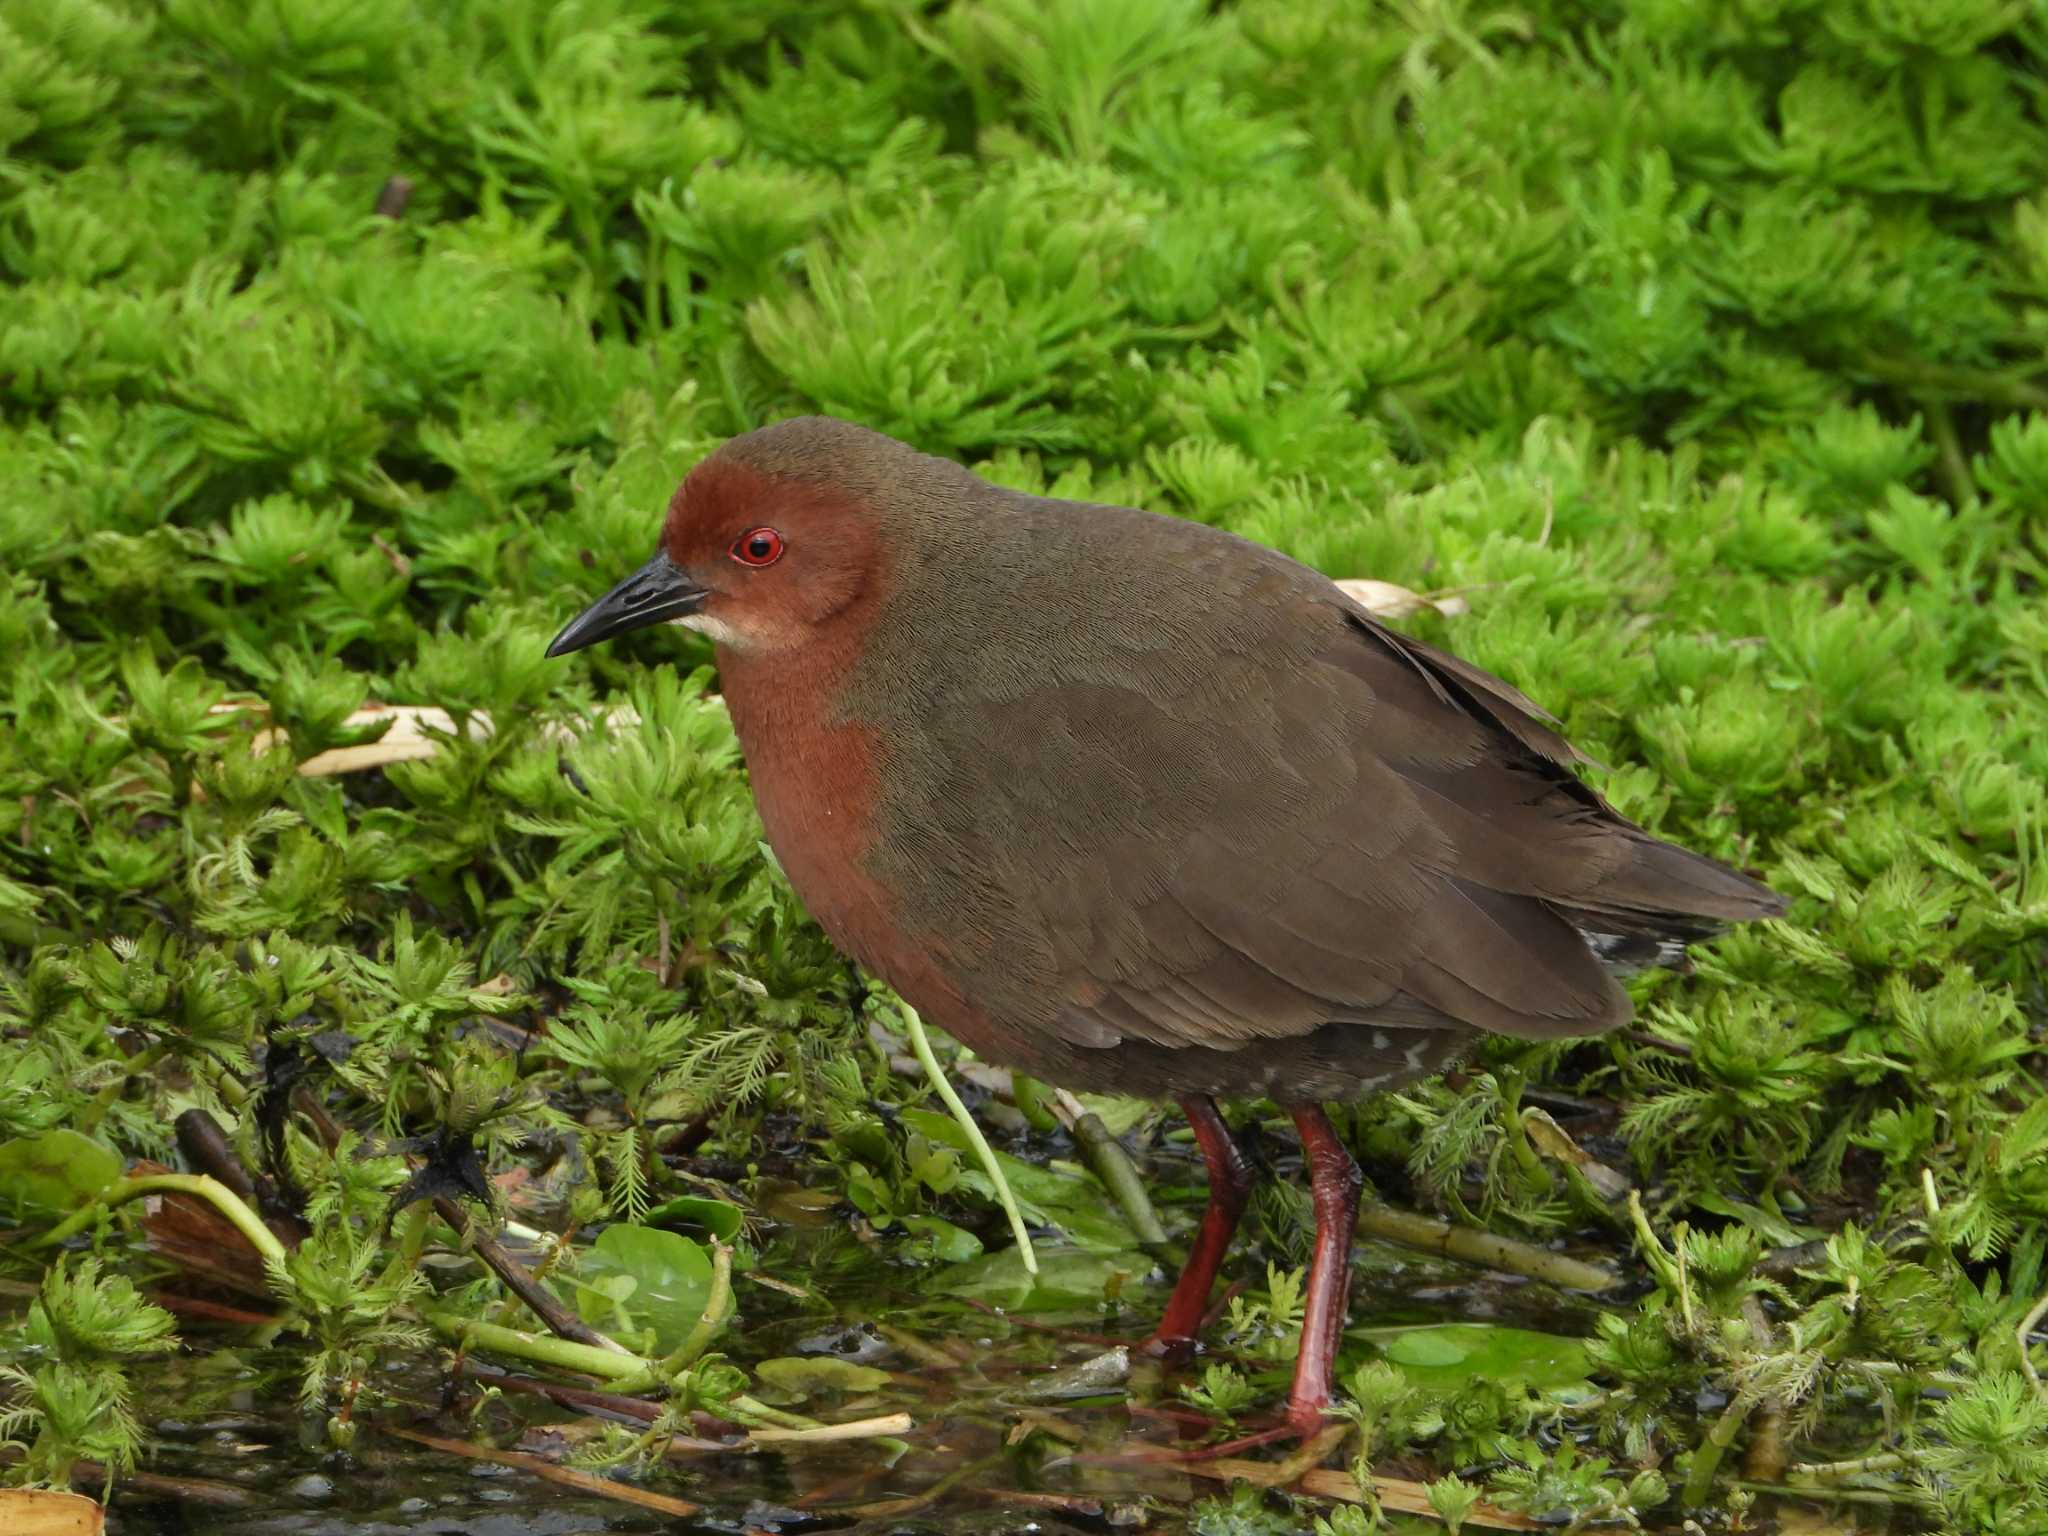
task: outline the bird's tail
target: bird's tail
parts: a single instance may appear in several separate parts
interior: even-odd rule
[[[1590,897],[1570,906],[1553,907],[1579,930],[1601,961],[1620,970],[1682,963],[1687,944],[1712,936],[1730,923],[1782,916],[1786,900],[1770,888],[1714,860],[1639,832],[1631,839],[1633,859],[1604,878]]]

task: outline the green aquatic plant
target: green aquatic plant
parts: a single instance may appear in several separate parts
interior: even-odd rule
[[[2038,1329],[2048,1205],[2043,963],[2048,910],[2048,393],[2037,342],[2048,289],[2047,31],[2011,0],[1689,5],[960,0],[942,5],[360,0],[49,0],[0,11],[0,1194],[27,1299],[7,1352],[18,1476],[56,1482],[80,1459],[131,1466],[133,1383],[160,1348],[25,1341],[64,1312],[148,1315],[133,1236],[187,1111],[209,1115],[253,1186],[238,1231],[309,1230],[269,1296],[313,1413],[346,1426],[381,1361],[528,1318],[475,1240],[514,1226],[559,1307],[602,1219],[739,1209],[736,1293],[754,1288],[747,1244],[804,1241],[804,1306],[862,1290],[872,1265],[1007,1303],[1024,1280],[987,1176],[767,853],[706,640],[670,627],[549,661],[554,627],[648,553],[678,476],[725,436],[807,409],[851,415],[1018,488],[1192,517],[1417,596],[1398,622],[1524,688],[1597,762],[1586,775],[1625,815],[1770,880],[1792,911],[1631,978],[1637,1026],[1593,1042],[1488,1042],[1451,1076],[1341,1113],[1377,1199],[1596,1259],[1650,1289],[1581,1315],[1586,1388],[1428,1373],[1346,1338],[1356,1425],[1408,1458],[1453,1526],[1476,1496],[1568,1521],[1703,1520],[1787,1489],[1848,1493],[1963,1530],[2039,1527]],[[938,1041],[1062,1293],[1130,1322],[1161,1264],[1034,1099]],[[1296,1320],[1305,1213],[1282,1179],[1257,1198],[1268,1275],[1224,1310],[1238,1362],[1189,1386],[1206,1410],[1253,1421]],[[1265,1494],[1204,1505],[1195,1528],[1372,1529],[1379,1512],[1310,1511]],[[1118,1125],[1143,1170],[1177,1167],[1143,1119]],[[1281,1162],[1271,1105],[1231,1115]],[[1176,1240],[1195,1188],[1155,1190]],[[717,1338],[745,1366],[751,1316]]]

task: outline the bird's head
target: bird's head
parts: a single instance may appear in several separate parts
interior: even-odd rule
[[[804,646],[865,597],[877,596],[885,575],[902,489],[935,472],[965,473],[879,434],[827,417],[787,421],[732,440],[697,465],[673,496],[654,558],[586,609],[554,639],[547,654],[560,655],[655,623],[678,623],[704,632],[720,645],[745,652],[787,651]]]

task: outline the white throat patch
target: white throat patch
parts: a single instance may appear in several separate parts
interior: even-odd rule
[[[710,638],[717,644],[736,647],[744,644],[739,632],[730,625],[719,619],[699,613],[684,616],[668,621],[677,626],[689,628]]]

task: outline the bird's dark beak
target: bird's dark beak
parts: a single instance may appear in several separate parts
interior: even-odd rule
[[[550,657],[566,654],[631,631],[694,614],[709,594],[669,559],[666,551],[659,551],[644,566],[611,589],[565,627],[553,641],[545,654]]]

